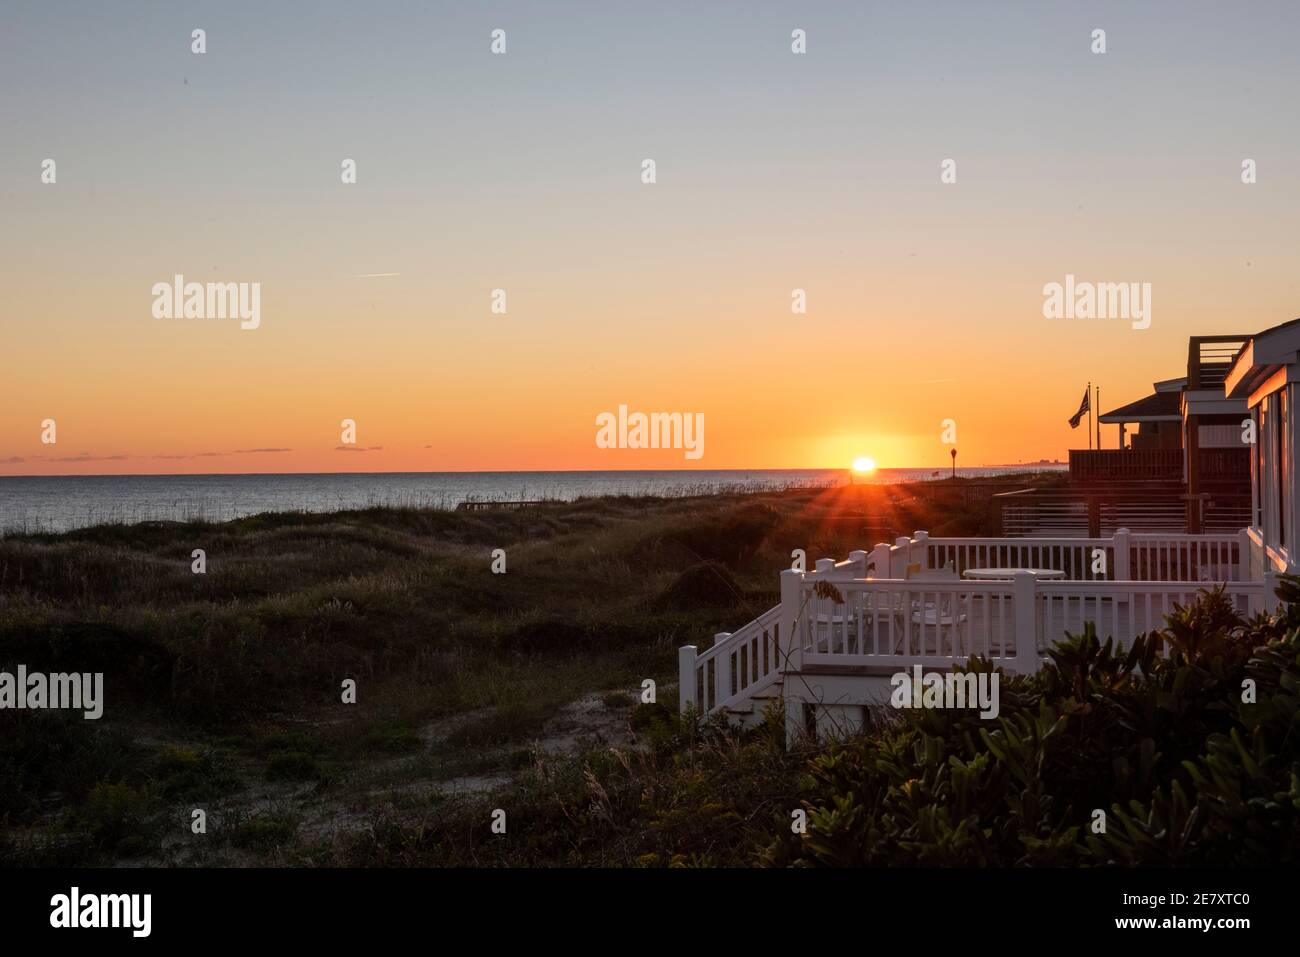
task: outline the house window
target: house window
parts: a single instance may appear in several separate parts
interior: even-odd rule
[[[1288,545],[1288,518],[1295,505],[1286,501],[1290,494],[1290,473],[1289,402],[1286,388],[1266,396],[1259,405],[1259,429],[1257,440],[1259,470],[1260,528],[1265,544],[1282,549]]]
[[[1259,404],[1259,430],[1257,436],[1257,445],[1260,468],[1260,519],[1259,526],[1264,543],[1269,546],[1276,544],[1277,480],[1273,431],[1273,411],[1271,405],[1271,396],[1265,396]]]
[[[1253,488],[1253,527],[1262,530],[1263,459],[1262,424],[1260,410],[1256,409],[1254,413],[1255,435],[1250,451],[1252,468]]]
[[[1272,484],[1270,471],[1271,459],[1269,452],[1269,433],[1270,417],[1268,411],[1268,401],[1266,397],[1260,404],[1260,431],[1257,437],[1261,467],[1261,528],[1265,534],[1265,542],[1271,538],[1269,524],[1272,517],[1271,499],[1272,491]]]
[[[1289,430],[1289,414],[1287,396],[1288,389],[1284,386],[1278,393],[1278,405],[1274,421],[1276,433],[1278,488],[1278,544],[1284,548],[1287,544],[1287,528],[1288,512],[1286,500],[1290,489],[1289,469],[1289,444],[1287,435]]]

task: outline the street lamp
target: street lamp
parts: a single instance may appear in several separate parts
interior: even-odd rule
[[[957,455],[957,451],[955,447],[950,450],[950,454],[952,459],[952,477],[955,481],[955,463]]]

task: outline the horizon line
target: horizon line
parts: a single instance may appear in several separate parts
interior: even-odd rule
[[[443,470],[316,471],[256,472],[161,472],[0,474],[0,479],[15,478],[91,478],[279,476],[372,475],[519,475],[552,474],[640,473],[653,472],[670,473],[693,472],[839,472],[855,474],[850,466],[798,467],[743,467],[676,469],[669,468],[617,469],[467,469]],[[1023,468],[1030,472],[1036,467],[1069,465],[1063,460],[1041,460],[1032,462],[968,465],[957,467],[958,474],[963,470],[995,468]],[[938,472],[951,472],[951,466],[914,465],[910,466],[878,466],[873,474],[881,472],[928,470]]]

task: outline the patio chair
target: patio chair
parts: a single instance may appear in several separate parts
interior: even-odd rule
[[[944,591],[933,598],[912,598],[909,593],[906,606],[912,627],[920,630],[920,641],[933,634],[935,641],[934,654],[941,654],[946,631],[951,655],[958,653],[959,627],[967,621],[967,614],[959,610],[957,593]],[[908,566],[906,578],[911,582],[950,582],[961,581],[951,559],[945,566],[936,569],[922,570],[918,564]],[[895,653],[902,653],[902,643],[907,633],[906,623],[901,620],[903,608],[899,607],[895,616],[897,636],[895,646]],[[922,645],[918,650],[918,654],[926,654],[926,648]]]

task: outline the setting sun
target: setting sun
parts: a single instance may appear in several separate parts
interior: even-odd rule
[[[854,472],[866,474],[875,471],[876,465],[873,459],[863,456],[855,459],[852,464],[852,468]]]

